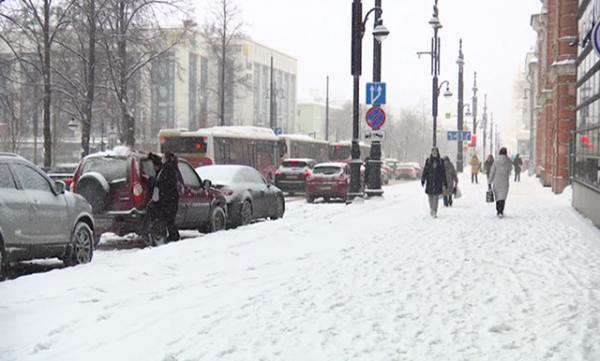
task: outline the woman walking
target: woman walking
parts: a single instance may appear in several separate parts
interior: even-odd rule
[[[507,149],[503,147],[500,149],[499,154],[495,160],[491,168],[487,186],[493,190],[496,201],[497,216],[502,218],[509,189],[509,180],[513,164],[512,160],[507,155]]]
[[[427,159],[422,173],[421,184],[425,187],[425,191],[428,196],[430,208],[430,214],[433,218],[437,218],[437,212],[440,196],[443,191],[443,187],[447,185],[444,163],[439,154],[439,151],[437,147],[433,147],[429,158]]]
[[[449,207],[447,206],[452,206],[453,202],[452,196],[456,189],[458,183],[458,179],[456,170],[454,166],[447,155],[442,159],[444,159],[444,165],[446,181],[446,185],[443,189],[444,202],[444,206]]]
[[[484,170],[487,178],[489,178],[491,168],[494,162],[494,158],[490,153],[484,163]]]
[[[472,183],[477,183],[478,185],[478,174],[480,170],[480,166],[481,164],[476,153],[473,153],[473,155],[469,162],[469,163],[471,167],[471,179]]]

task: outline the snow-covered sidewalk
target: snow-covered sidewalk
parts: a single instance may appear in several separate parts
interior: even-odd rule
[[[460,186],[463,196],[450,208],[441,207],[437,219],[430,219],[426,197],[418,181],[385,188],[385,197],[351,205],[290,202],[284,219],[191,239],[153,249],[108,254],[85,266],[52,271],[0,283],[0,360],[159,360],[378,360],[600,360],[600,232],[570,207],[568,195],[556,196],[524,174],[521,183],[512,183],[504,219],[496,218],[493,204],[485,204],[486,176],[480,176],[480,185],[470,185],[469,174],[462,174]]]

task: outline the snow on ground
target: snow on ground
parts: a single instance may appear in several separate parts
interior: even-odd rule
[[[512,183],[504,219],[496,218],[493,204],[485,204],[485,175],[478,186],[468,183],[468,174],[460,176],[463,196],[449,209],[440,205],[439,219],[429,218],[425,194],[417,181],[386,188],[384,199],[373,199],[351,205],[290,202],[284,219],[185,240],[157,248],[105,252],[88,265],[51,271],[0,283],[0,360],[179,360],[570,360],[600,360],[600,231],[573,210],[565,197],[554,196],[534,179],[523,176],[521,183]]]

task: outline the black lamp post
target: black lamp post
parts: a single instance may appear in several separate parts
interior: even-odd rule
[[[368,183],[365,192],[368,196],[379,196],[383,195],[383,191],[381,187],[381,142],[378,140],[374,140],[371,145],[370,158],[366,166],[368,169],[369,176],[367,180]],[[381,70],[382,66],[381,62],[382,56],[382,47],[381,40],[376,36],[374,37],[373,52],[373,82],[377,83],[381,82]],[[383,26],[383,19],[381,19],[381,11],[375,12],[374,29],[374,33],[375,35],[378,28]],[[381,0],[375,0],[375,8],[382,8]],[[379,107],[379,105],[374,105],[375,107]]]
[[[359,118],[360,110],[359,95],[360,79],[362,68],[362,39],[364,35],[366,22],[370,14],[375,11],[381,15],[382,9],[376,6],[367,12],[363,21],[362,12],[362,0],[354,0],[352,4],[352,43],[351,72],[353,79],[353,134],[351,150],[350,173],[350,187],[347,199],[351,201],[356,197],[362,196],[361,189],[361,180],[360,168],[362,163],[360,159],[359,136]],[[382,24],[376,24],[373,34],[376,40],[381,41],[390,33]],[[381,0],[376,0],[376,3],[380,4]],[[381,22],[380,17],[378,21]]]
[[[437,146],[437,126],[438,104],[438,100],[441,87],[444,83],[438,85],[440,70],[440,40],[438,36],[438,30],[443,27],[438,17],[439,13],[438,6],[437,7],[438,0],[436,0],[433,9],[433,15],[429,22],[435,32],[431,42],[431,51],[427,52],[416,52],[419,56],[424,54],[431,55],[432,61],[431,73],[433,77],[432,92],[432,107],[433,129],[433,146]],[[452,94],[447,87],[447,90],[444,95],[446,97],[452,96]]]
[[[464,109],[463,105],[464,85],[464,75],[463,71],[464,67],[464,56],[462,50],[462,39],[460,39],[459,46],[459,56],[457,62],[459,67],[458,76],[458,105],[457,126],[457,130],[461,132],[463,131],[463,113]],[[459,140],[457,147],[457,172],[463,172],[463,141]]]
[[[477,74],[478,73],[474,72],[474,85],[472,89],[473,93],[472,102],[472,110],[473,122],[473,126],[472,130],[474,136],[475,134],[476,136],[478,123],[476,117],[477,119],[477,91],[478,91],[476,83]],[[475,149],[476,145],[476,141],[473,142],[473,146]]]

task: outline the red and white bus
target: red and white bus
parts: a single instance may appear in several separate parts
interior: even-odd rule
[[[170,151],[185,159],[194,167],[216,164],[234,164],[251,166],[260,171],[266,178],[271,178],[279,164],[284,152],[284,142],[277,137],[271,129],[251,126],[217,126],[210,128],[205,128],[194,131],[188,131],[180,129],[160,129],[159,134],[159,153]]]
[[[351,159],[351,141],[342,141],[340,142],[331,142],[329,146],[329,161],[334,162],[341,162],[348,163]],[[363,142],[359,142],[360,154],[360,159],[364,161],[364,158],[370,155],[371,146]]]
[[[329,154],[329,142],[324,140],[317,140],[307,135],[299,134],[285,134],[278,137],[285,142],[285,150],[284,159],[295,158],[307,158],[316,160],[317,163],[327,162]]]

